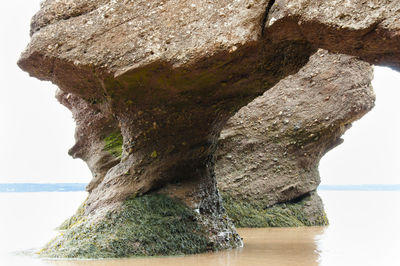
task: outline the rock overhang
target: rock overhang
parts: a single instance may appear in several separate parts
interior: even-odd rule
[[[36,78],[53,81],[61,90],[59,100],[75,112],[77,121],[76,144],[70,152],[77,157],[86,159],[95,177],[87,189],[91,192],[86,205],[87,213],[122,202],[129,197],[157,191],[183,199],[192,207],[220,222],[223,214],[213,172],[213,156],[220,131],[225,123],[235,112],[283,78],[298,71],[319,46],[334,52],[350,54],[372,63],[388,65],[398,69],[400,56],[398,14],[399,6],[395,1],[373,2],[346,1],[312,2],[300,0],[258,1],[254,0],[216,1],[154,0],[150,1],[80,0],[46,0],[32,22],[31,28],[32,40],[17,64]],[[123,145],[121,158],[112,158],[104,149],[108,136],[108,127],[112,128],[109,133],[122,135]],[[93,119],[84,112],[98,114],[94,127],[84,127]],[[64,100],[69,94],[73,103]],[[98,167],[98,162],[102,162],[105,167]]]
[[[42,57],[64,59],[77,65],[93,66],[99,69],[104,69],[115,77],[128,70],[151,64],[158,61],[167,63],[174,67],[188,65],[223,51],[235,51],[237,47],[259,39],[266,1],[185,1],[181,0],[173,1],[158,1],[46,1],[39,12],[35,16],[32,22],[32,38],[30,46],[21,57],[20,64],[24,66],[24,59],[32,56],[32,50],[41,53]],[[49,79],[48,74],[43,71],[43,77]]]
[[[279,42],[283,40],[304,40],[314,44],[314,46],[334,52],[356,56],[372,64],[389,66],[399,72],[400,66],[400,6],[397,0],[371,1],[342,0],[332,1],[283,0],[275,1],[270,11],[264,28],[265,34],[269,35],[271,40]]]

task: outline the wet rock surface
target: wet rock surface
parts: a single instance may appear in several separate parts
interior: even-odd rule
[[[201,216],[181,202],[164,195],[152,193],[147,195],[126,200],[120,207],[109,210],[99,221],[94,221],[95,217],[84,215],[85,205],[81,206],[75,215],[64,223],[60,229],[65,230],[63,234],[55,238],[40,251],[40,256],[60,258],[113,258],[137,256],[153,256],[190,254],[236,247],[242,241],[237,234],[232,234],[230,221],[226,220],[215,225],[215,218],[210,216],[208,220]],[[210,237],[212,230],[223,232],[216,236]]]
[[[317,2],[301,1],[252,1],[248,0],[226,1],[154,0],[150,1],[78,0],[47,0],[42,3],[40,11],[34,16],[31,26],[31,41],[18,62],[20,67],[34,77],[52,82],[60,88],[57,99],[72,111],[77,122],[76,145],[70,150],[70,154],[87,162],[94,176],[88,187],[89,194],[84,213],[95,223],[101,221],[109,211],[119,210],[128,199],[158,192],[174,197],[199,214],[201,223],[209,224],[207,237],[211,240],[223,235],[235,235],[235,228],[226,220],[214,173],[214,155],[220,133],[226,121],[240,109],[284,78],[299,71],[319,47],[360,57],[364,60],[399,67],[398,18],[398,1],[364,2],[359,9],[338,8],[344,1]],[[225,245],[223,239],[217,246],[225,248],[241,245],[240,239]],[[342,12],[345,18],[340,25],[336,20],[328,20],[334,11],[336,18]],[[357,1],[346,1],[346,5],[361,6]],[[286,124],[293,126],[290,118]],[[312,162],[306,158],[305,165]]]

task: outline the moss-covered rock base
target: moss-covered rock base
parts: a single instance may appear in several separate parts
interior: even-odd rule
[[[236,199],[228,194],[223,194],[224,204],[227,214],[233,221],[236,227],[288,227],[311,226],[321,226],[328,225],[328,220],[324,211],[322,202],[316,192],[312,192],[291,202],[277,204],[271,207],[267,207],[260,201],[248,201],[241,199]]]
[[[86,219],[85,214],[85,210],[87,198],[79,207],[74,215],[69,218],[62,223],[57,229],[62,230],[67,230],[71,228],[75,225],[79,224],[85,221]]]
[[[114,258],[138,256],[150,256],[173,255],[191,254],[230,247],[235,247],[241,244],[239,236],[224,236],[231,238],[226,240],[224,245],[214,242],[216,237],[212,238],[207,222],[208,218],[195,212],[184,204],[167,196],[159,194],[151,194],[134,198],[125,201],[117,210],[108,211],[101,219],[84,216],[84,205],[80,207],[75,215],[60,226],[64,231],[44,247],[40,252],[40,256],[56,258]]]

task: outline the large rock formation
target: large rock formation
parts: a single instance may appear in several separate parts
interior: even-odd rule
[[[288,75],[298,71],[318,47],[359,56],[364,60],[399,67],[400,58],[398,12],[400,5],[395,0],[376,3],[351,1],[332,1],[323,3],[306,1],[262,1],[242,0],[235,1],[153,0],[149,1],[79,0],[46,0],[32,20],[31,29],[31,41],[17,64],[36,78],[53,82],[60,87],[59,99],[72,110],[77,121],[77,144],[69,151],[73,156],[85,159],[95,176],[88,188],[90,193],[81,216],[64,235],[53,241],[47,249],[48,255],[63,256],[115,256],[189,253],[237,246],[241,244],[232,225],[225,217],[215,180],[213,156],[222,127],[235,112]],[[162,220],[152,231],[168,232],[157,238],[141,238],[141,229],[150,232],[140,221],[149,221],[151,208],[165,199],[165,212],[158,210],[156,217]],[[113,239],[105,228],[114,228],[118,237]],[[166,229],[180,220],[185,226]],[[341,4],[351,4],[353,8],[339,8]],[[189,244],[198,248],[188,250],[183,247]],[[166,244],[155,247],[156,240]],[[138,230],[136,235],[127,234],[133,230]],[[109,223],[113,216],[118,223]],[[118,148],[122,140],[122,152]]]
[[[329,150],[342,142],[341,136],[350,125],[373,107],[375,97],[371,87],[372,69],[369,63],[363,62],[351,56],[330,53],[320,49],[299,72],[284,79],[271,89],[238,111],[227,123],[221,134],[216,160],[216,174],[219,188],[227,198],[226,208],[230,217],[234,219],[235,224],[248,227],[255,226],[269,226],[276,215],[268,214],[268,207],[281,203],[291,204],[293,200],[305,207],[302,211],[313,215],[302,215],[304,225],[319,225],[326,223],[322,203],[315,192],[320,182],[318,167],[319,160]],[[303,204],[302,198],[310,194],[315,199],[308,204]],[[259,215],[251,214],[251,206],[259,211]],[[293,215],[293,225],[300,224],[296,220],[297,213]],[[289,225],[287,216],[282,225]],[[259,221],[265,216],[264,222]],[[279,226],[276,221],[273,226]],[[243,203],[248,209],[244,210]],[[309,212],[309,208],[316,211]]]

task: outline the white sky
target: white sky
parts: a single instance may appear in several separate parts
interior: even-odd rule
[[[344,143],[332,150],[323,157],[320,163],[320,172],[322,184],[400,184],[400,126],[399,122],[400,114],[399,102],[400,96],[400,73],[384,67],[375,67],[373,85],[376,96],[375,107],[362,118],[354,123],[352,127],[344,135]]]
[[[2,2],[2,9],[7,11],[0,16],[1,55],[0,88],[0,139],[1,143],[0,156],[0,182],[89,182],[91,174],[85,163],[80,160],[73,160],[67,153],[68,149],[74,145],[74,124],[71,113],[54,98],[56,87],[50,83],[37,80],[29,77],[27,73],[21,71],[16,64],[20,53],[29,42],[29,30],[30,18],[39,8],[40,0],[15,0]]]
[[[38,10],[40,0],[13,0],[2,3],[3,10],[8,10],[0,16],[1,55],[0,88],[0,139],[1,143],[0,156],[0,183],[5,182],[88,182],[91,176],[87,166],[80,160],[73,160],[67,153],[68,149],[74,144],[74,123],[70,112],[54,99],[55,86],[47,82],[42,82],[30,77],[15,65],[20,53],[29,41],[29,25],[31,16]],[[400,96],[400,91],[398,87],[400,83],[400,74],[385,68],[376,68],[375,77],[373,85],[377,96],[376,108],[355,124],[345,135],[345,143],[328,153],[322,160],[320,165],[322,184],[381,184],[400,183],[400,139],[400,126],[397,122],[400,115],[400,110],[397,106]]]

